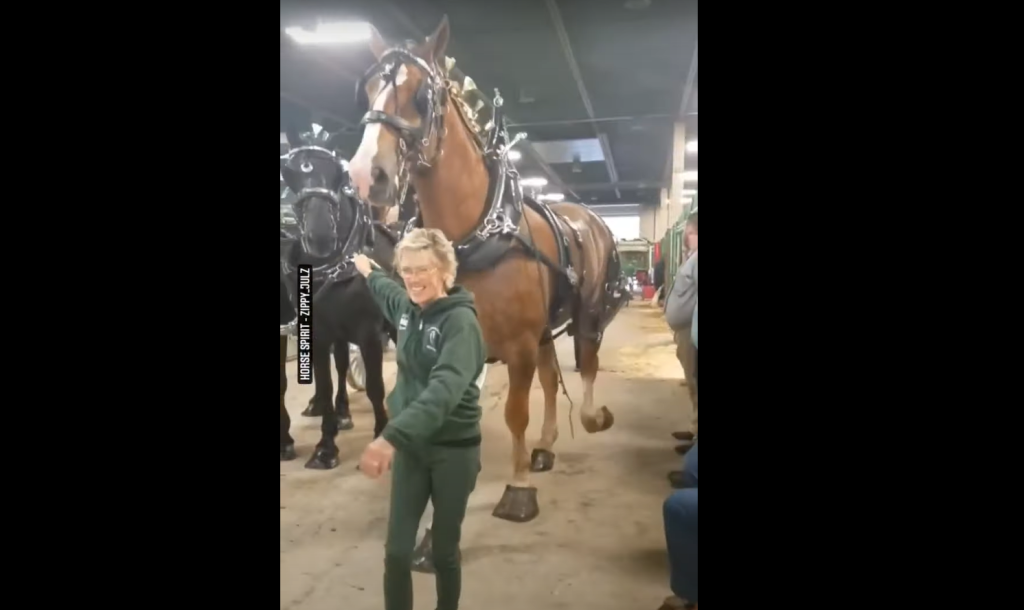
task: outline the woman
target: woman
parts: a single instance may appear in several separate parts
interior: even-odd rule
[[[393,470],[390,513],[386,546],[384,589],[386,610],[413,610],[411,565],[418,525],[429,499],[433,504],[432,547],[439,610],[457,610],[461,589],[461,569],[458,557],[462,521],[480,469],[480,391],[474,381],[482,372],[487,353],[471,293],[454,283],[457,264],[452,244],[436,229],[414,229],[397,245],[395,266],[405,283],[405,288],[372,267],[370,260],[360,254],[353,260],[385,315],[398,330],[397,354],[398,372],[396,386],[386,399],[391,419],[381,435],[367,446],[360,460],[360,470],[371,479],[381,476],[389,467]]]

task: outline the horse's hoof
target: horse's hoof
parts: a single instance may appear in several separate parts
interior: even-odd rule
[[[614,424],[614,417],[605,405],[599,409],[600,416],[592,418],[581,418],[581,422],[586,432],[591,433],[595,433],[607,430]]]
[[[351,430],[355,427],[353,421],[351,417],[341,417],[338,421],[338,431],[346,431]]]
[[[289,461],[293,460],[297,458],[297,454],[293,444],[288,444],[280,448],[280,461]]]
[[[694,438],[694,433],[690,431],[677,431],[672,433],[673,438],[680,441],[692,441]]]
[[[316,404],[312,400],[300,414],[305,417],[322,417],[324,412],[323,413],[323,409],[318,408]]]
[[[515,487],[508,484],[502,497],[492,513],[493,517],[518,523],[523,523],[531,521],[538,516],[537,487]]]
[[[548,450],[537,448],[535,448],[532,453],[531,458],[531,471],[536,472],[546,472],[553,469],[555,458],[555,454]]]
[[[330,470],[338,467],[340,462],[337,449],[331,452],[318,448],[307,462],[304,468],[316,470]]]
[[[430,530],[428,527],[423,539],[419,544],[414,551],[411,566],[411,570],[423,573],[434,574],[435,570],[432,559],[432,539]]]

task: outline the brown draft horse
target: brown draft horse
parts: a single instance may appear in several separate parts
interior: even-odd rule
[[[441,229],[455,244],[460,263],[458,281],[474,293],[490,361],[507,362],[510,384],[504,415],[513,439],[513,476],[492,516],[516,522],[528,522],[538,515],[537,489],[530,485],[530,473],[550,470],[554,463],[553,445],[558,437],[557,396],[559,378],[552,330],[562,326],[574,337],[579,348],[579,365],[585,388],[580,421],[591,434],[611,428],[614,418],[606,407],[595,408],[593,396],[602,333],[624,302],[614,239],[606,224],[585,206],[567,203],[545,206],[523,198],[516,171],[506,157],[510,143],[502,120],[496,120],[487,142],[473,131],[457,87],[440,68],[449,36],[447,16],[424,42],[389,48],[374,28],[370,45],[378,61],[356,88],[367,112],[362,122],[366,125],[362,142],[349,164],[350,175],[362,199],[380,207],[390,206],[409,178],[417,196],[421,226]],[[541,437],[530,456],[524,437],[530,416],[529,392],[537,370],[546,399]]]

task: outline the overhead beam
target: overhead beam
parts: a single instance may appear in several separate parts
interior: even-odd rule
[[[679,105],[678,120],[683,120],[688,114],[686,110],[692,91],[693,82],[698,69],[698,40],[695,36],[693,52],[691,59],[683,89],[682,98]],[[666,160],[666,164],[663,173],[663,182],[669,182],[671,177],[671,172],[673,164],[674,143],[672,143]],[[691,113],[695,115],[698,113]]]
[[[585,86],[580,69],[574,55],[568,35],[559,9],[555,0],[545,0],[549,15],[558,37],[563,54],[572,74],[588,117],[593,121],[596,117],[590,98]],[[609,178],[613,183],[619,180],[607,134],[599,131],[595,125],[594,130],[600,143]],[[621,198],[621,194],[616,188],[616,196]]]
[[[636,181],[619,181],[615,182],[595,183],[584,183],[567,185],[568,187],[580,192],[588,192],[609,190],[630,189],[658,189],[667,188],[667,184],[660,182]]]
[[[650,115],[624,116],[559,120],[541,121],[522,123],[508,123],[509,127],[530,127],[553,126],[599,123],[610,122],[627,122],[649,120],[656,120],[675,119],[677,115],[671,114],[654,114]]]
[[[292,61],[299,59],[310,60],[329,73],[340,78],[352,81],[353,85],[360,78],[351,72],[313,53],[308,53],[282,31],[281,35],[281,46]],[[317,112],[338,122],[350,129],[358,129],[358,126],[349,120],[341,118],[338,114],[318,108],[292,94],[281,90],[281,96],[310,110]]]
[[[523,141],[522,149],[533,162],[539,166],[552,183],[579,200],[578,195],[564,183],[562,179],[534,148],[529,139]],[[428,34],[419,29],[414,22],[405,15],[398,7],[386,0],[379,0],[405,29],[421,40],[426,39]],[[451,70],[451,75],[456,80],[463,81],[466,76],[457,65]],[[480,88],[478,92],[493,108],[493,100]],[[511,124],[515,123],[514,119],[505,113],[506,121]],[[453,46],[449,41],[449,50]]]
[[[311,112],[316,113],[336,121],[350,128],[355,128],[355,125],[335,113],[322,109],[314,105],[302,98],[283,90],[280,90],[280,97],[290,102],[305,108]]]

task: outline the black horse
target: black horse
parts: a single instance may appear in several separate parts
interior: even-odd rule
[[[322,438],[305,467],[315,469],[333,469],[339,464],[339,452],[334,439],[339,429],[350,429],[352,425],[345,379],[348,366],[348,344],[359,346],[366,372],[366,393],[373,407],[375,418],[374,437],[379,436],[388,420],[384,406],[383,357],[382,334],[386,331],[394,340],[396,333],[388,325],[351,261],[355,254],[364,252],[388,271],[391,267],[396,239],[388,229],[370,220],[368,207],[357,199],[349,188],[348,175],[334,151],[330,136],[323,131],[296,137],[290,133],[289,141],[303,143],[281,157],[281,175],[288,187],[296,196],[293,207],[299,230],[299,238],[281,236],[281,277],[293,308],[298,296],[298,265],[311,265],[312,321],[311,360],[316,388],[311,413],[322,417]],[[290,421],[284,406],[284,394],[287,382],[282,365],[281,402],[281,460],[295,459],[294,442],[288,432]],[[329,367],[333,347],[340,386],[335,393]],[[282,337],[282,360],[286,349],[286,337]]]

